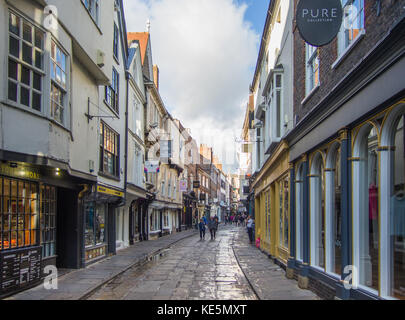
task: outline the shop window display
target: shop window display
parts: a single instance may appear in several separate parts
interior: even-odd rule
[[[37,245],[38,219],[38,201],[39,197],[37,184],[26,181],[4,178],[0,178],[1,217],[0,220],[0,250],[5,250]]]
[[[287,176],[279,181],[279,209],[280,207],[279,216],[279,245],[285,248],[289,249],[289,239],[288,241],[289,235],[288,236],[289,228],[289,177]]]
[[[401,116],[395,132],[395,149],[393,183],[390,199],[391,209],[390,214],[390,240],[391,262],[391,296],[401,299],[405,299],[405,169],[404,126],[404,116]]]
[[[88,247],[104,244],[106,240],[105,237],[105,225],[106,215],[105,210],[106,212],[105,204],[97,204],[97,205],[93,202],[89,202],[85,204],[86,223],[85,236],[85,246]]]
[[[373,126],[364,136],[360,145],[360,162],[359,166],[360,180],[360,194],[359,199],[360,203],[359,224],[360,237],[359,246],[359,261],[360,265],[359,272],[359,284],[378,291],[378,251],[379,247],[378,202],[378,153],[377,155],[378,141],[377,131]]]
[[[324,169],[323,159],[321,155],[317,155],[314,159],[313,168],[311,176],[311,186],[310,190],[311,196],[311,206],[310,204],[311,212],[311,260],[311,264],[321,268],[325,268],[325,223],[324,219],[325,205],[325,192]]]
[[[40,215],[41,233],[42,257],[50,257],[56,255],[56,191],[55,187],[41,185]]]
[[[302,164],[298,170],[297,174],[296,189],[296,240],[297,244],[296,257],[298,260],[302,261],[303,257],[303,220],[304,222],[303,215],[303,211],[304,206],[303,201],[303,169]]]
[[[332,265],[334,273],[341,275],[342,241],[342,225],[341,202],[341,177],[340,154],[340,146],[336,152],[334,170],[334,202],[333,221],[332,219],[333,227],[333,240]]]

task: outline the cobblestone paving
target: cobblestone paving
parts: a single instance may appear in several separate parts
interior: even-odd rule
[[[257,297],[246,279],[236,260],[232,247],[233,236],[237,229],[228,227],[221,227],[215,240],[210,240],[208,233],[205,240],[201,240],[196,236],[180,242],[164,253],[162,257],[143,266],[129,270],[93,294],[89,299],[94,300],[106,299],[113,300],[117,299],[132,300],[249,300],[257,300]]]
[[[321,300],[316,294],[308,290],[304,290],[298,287],[298,281],[291,279],[287,279],[285,275],[285,271],[279,266],[273,263],[271,259],[253,245],[249,243],[248,236],[245,230],[241,228],[235,234],[233,246],[234,251],[240,266],[253,288],[258,297],[262,300]]]

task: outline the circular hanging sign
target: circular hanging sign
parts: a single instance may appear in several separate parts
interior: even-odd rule
[[[317,47],[323,46],[331,42],[336,36],[340,29],[342,23],[343,15],[341,0],[300,0],[297,7],[296,21],[301,37],[308,43]]]

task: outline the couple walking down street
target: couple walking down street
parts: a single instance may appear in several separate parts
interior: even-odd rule
[[[207,224],[211,236],[211,240],[214,240],[216,236],[216,232],[218,228],[218,218],[216,217],[210,217],[210,218]],[[205,235],[206,225],[205,221],[201,218],[200,220],[199,227],[200,235],[200,239],[205,239]]]

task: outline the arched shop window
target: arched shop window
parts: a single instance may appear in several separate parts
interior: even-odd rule
[[[342,244],[341,242],[342,238],[342,225],[341,202],[341,174],[340,157],[341,149],[339,143],[334,143],[329,150],[327,158],[327,167],[325,170],[325,198],[326,202],[325,206],[326,226],[326,271],[339,275],[341,274],[342,264],[342,254],[341,250]]]
[[[303,183],[304,179],[303,172],[303,165],[301,164],[298,169],[297,172],[295,186],[296,184],[296,249],[296,259],[303,262],[303,223],[304,219],[303,214],[304,205],[303,200],[303,190],[304,186]]]
[[[379,240],[378,209],[379,205],[378,200],[379,183],[378,160],[378,131],[377,127],[370,124],[365,124],[359,131],[356,138],[353,153],[353,217],[354,239],[353,243],[354,257],[354,263],[358,272],[358,279],[356,279],[359,285],[375,291],[374,293],[378,294],[378,264]]]
[[[380,246],[381,258],[380,265],[381,273],[380,292],[381,296],[401,299],[405,299],[405,159],[404,134],[405,112],[405,104],[401,104],[388,112],[382,129],[380,150],[381,168],[381,188],[380,192],[381,200],[381,242]]]
[[[289,176],[287,175],[279,181],[278,186],[279,184],[279,242],[279,246],[289,249]]]
[[[390,242],[391,246],[390,250],[392,257],[391,272],[392,272],[391,295],[397,298],[405,299],[405,180],[404,127],[404,116],[402,115],[399,120],[398,124],[395,131],[395,151],[394,164],[392,167],[393,176],[394,176],[390,200],[391,204],[390,217],[390,222],[391,226],[390,231]]]
[[[325,268],[325,228],[324,211],[325,207],[324,168],[324,163],[323,156],[319,152],[314,155],[311,166],[310,183],[310,216],[311,224],[310,222],[311,238],[311,265],[322,268]]]

